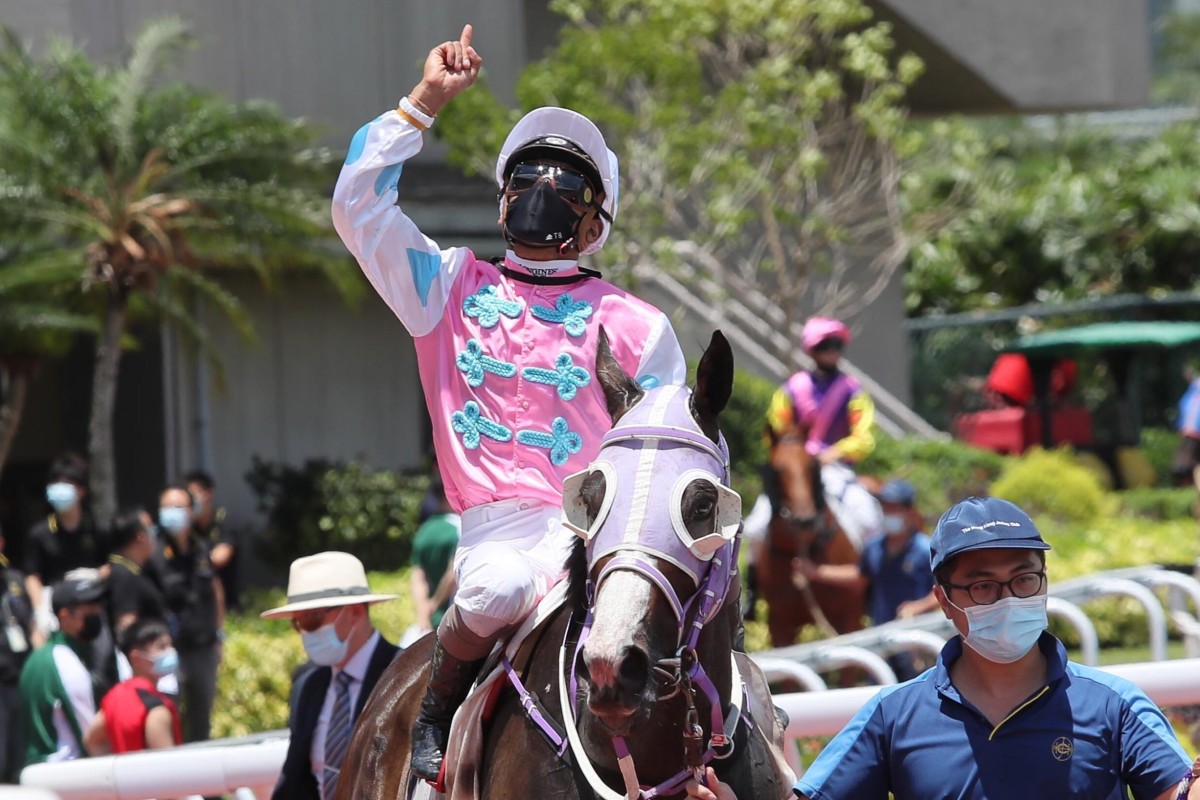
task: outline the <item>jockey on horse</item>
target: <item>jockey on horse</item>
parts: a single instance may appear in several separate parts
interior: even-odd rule
[[[507,137],[496,164],[500,222],[508,247],[503,260],[485,261],[463,246],[444,249],[421,232],[396,202],[402,167],[421,150],[424,132],[447,102],[476,82],[482,60],[471,44],[472,28],[467,25],[459,40],[441,43],[428,54],[421,81],[400,104],[357,132],[334,194],[334,226],[374,286],[412,335],[447,499],[462,518],[462,535],[454,563],[458,587],[453,606],[440,623],[428,686],[412,736],[412,772],[433,783],[439,778],[453,716],[495,643],[510,634],[561,576],[575,535],[560,525],[563,478],[589,466],[612,422],[594,370],[600,326],[605,326],[616,361],[644,387],[684,383],[687,365],[670,322],[661,311],[610,284],[577,262],[603,246],[618,210],[618,162],[595,125],[581,114],[561,108],[539,108],[520,120]]]
[[[812,317],[804,324],[801,336],[802,349],[813,359],[815,370],[798,370],[773,396],[767,415],[767,423],[774,441],[789,432],[802,432],[806,437],[806,449],[821,462],[821,481],[829,506],[843,530],[860,551],[867,540],[883,532],[883,518],[879,503],[855,475],[853,465],[871,453],[875,444],[871,429],[874,419],[874,404],[857,380],[839,370],[842,350],[850,343],[850,331],[842,321],[825,317]]]

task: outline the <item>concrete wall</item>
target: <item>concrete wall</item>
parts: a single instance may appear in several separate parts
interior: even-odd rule
[[[243,515],[253,509],[253,496],[243,477],[256,457],[298,466],[308,459],[360,460],[380,468],[412,468],[421,466],[428,438],[428,418],[419,383],[411,340],[399,321],[372,291],[354,308],[348,308],[323,279],[316,276],[292,277],[285,291],[269,291],[251,276],[236,276],[222,282],[242,300],[253,319],[260,342],[248,346],[216,308],[201,311],[227,370],[223,387],[212,369],[198,369],[188,347],[180,342],[167,349],[166,377],[176,395],[175,414],[167,419],[167,472],[176,475],[203,461],[201,449],[208,451],[222,502]]]
[[[93,57],[108,59],[122,52],[146,22],[171,14],[184,19],[200,44],[179,66],[178,77],[216,89],[234,100],[267,99],[278,103],[288,115],[311,117],[328,128],[330,142],[343,145],[360,125],[389,108],[419,80],[426,53],[440,41],[457,37],[465,22],[475,24],[475,46],[484,55],[490,84],[503,94],[510,92],[530,47],[546,35],[541,21],[526,33],[526,5],[523,0],[450,0],[406,2],[391,0],[37,0],[0,0],[0,20],[40,47],[52,33],[82,44]]]
[[[1147,103],[1150,77],[1150,21],[1146,0],[937,0],[867,0],[879,16],[894,23],[898,44],[924,57],[928,69],[910,96],[916,110],[923,113],[974,112],[1032,112],[1136,107]]]

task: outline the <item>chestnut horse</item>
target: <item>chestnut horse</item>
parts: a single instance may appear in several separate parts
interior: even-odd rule
[[[794,559],[804,557],[818,564],[858,564],[860,552],[841,528],[827,504],[820,477],[820,463],[805,447],[806,431],[794,430],[781,435],[768,432],[771,443],[769,461],[764,477],[764,489],[772,505],[772,517],[763,550],[756,564],[760,592],[768,604],[768,630],[773,647],[793,645],[803,625],[816,624],[829,636],[862,629],[865,610],[865,596],[863,590],[804,580],[793,568]]]
[[[731,646],[738,628],[736,556],[741,500],[728,487],[728,455],[716,424],[732,390],[733,366],[729,343],[717,332],[699,365],[695,390],[672,386],[644,390],[621,370],[601,333],[595,370],[614,423],[590,468],[564,481],[564,526],[581,536],[568,563],[568,600],[526,642],[533,652],[523,673],[505,663],[507,677],[484,727],[482,753],[468,776],[451,762],[451,798],[625,798],[682,796],[683,782],[707,764],[742,797],[783,797],[792,778],[781,758],[783,729],[774,711],[762,672]],[[357,723],[338,783],[338,800],[398,800],[422,789],[409,774],[410,731],[424,688],[434,641],[427,636],[400,655],[384,674]]]

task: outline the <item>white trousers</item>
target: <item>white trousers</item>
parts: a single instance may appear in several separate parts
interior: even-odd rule
[[[574,541],[574,534],[560,525],[561,509],[538,500],[510,499],[468,509],[462,515],[462,532],[454,563],[457,586],[454,602],[464,623],[476,635],[487,638],[523,620],[566,572],[566,561]]]
[[[821,466],[821,477],[827,501],[831,510],[842,528],[861,553],[866,543],[883,532],[883,514],[879,502],[858,480],[853,470],[844,463],[834,463]]]

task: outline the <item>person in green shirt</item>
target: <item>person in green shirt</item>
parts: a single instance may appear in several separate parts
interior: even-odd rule
[[[428,492],[437,499],[436,511],[420,525],[414,538],[412,559],[411,588],[416,608],[416,622],[414,627],[422,634],[437,628],[443,615],[449,608],[455,587],[454,574],[451,567],[461,533],[460,517],[452,511],[446,498],[441,480],[435,476]]]
[[[19,689],[23,703],[23,725],[26,743],[26,760],[28,764],[70,760],[87,756],[82,734],[97,712],[93,684],[88,664],[92,649],[91,644],[102,630],[102,601],[107,588],[95,570],[77,570],[53,586],[52,605],[59,629],[51,634],[46,644],[29,656],[23,667],[19,681]]]

